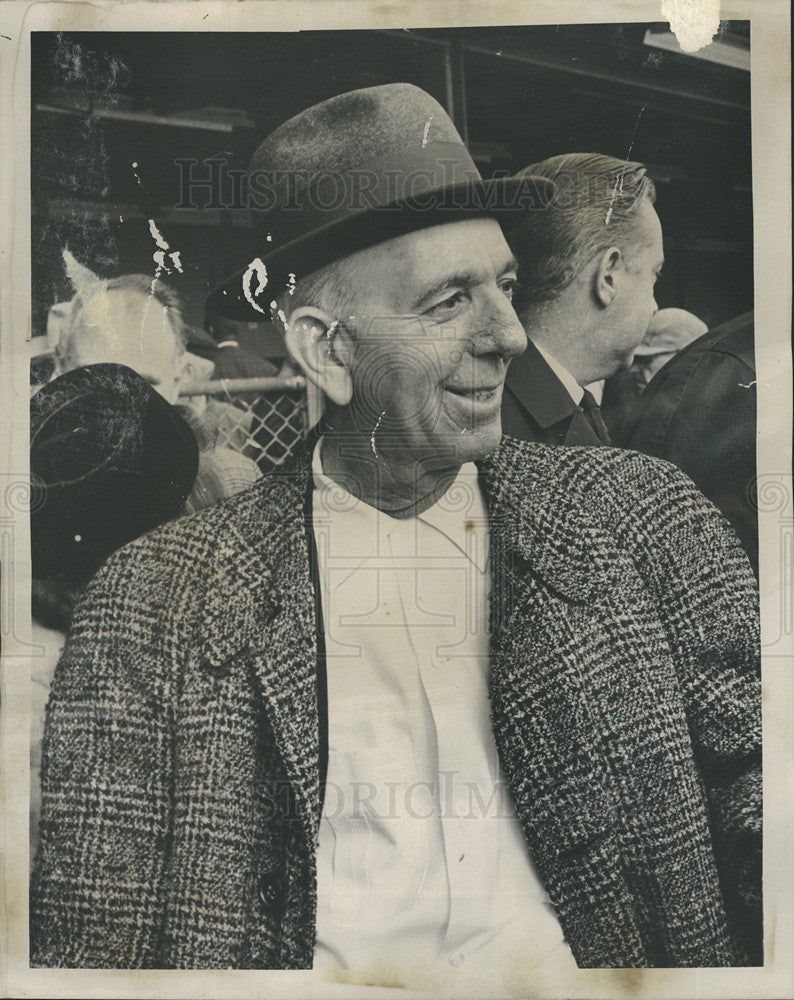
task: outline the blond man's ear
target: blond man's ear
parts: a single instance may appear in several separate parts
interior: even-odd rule
[[[595,296],[602,307],[606,308],[611,304],[617,293],[617,284],[620,272],[623,268],[623,255],[618,247],[612,246],[602,253],[598,260],[593,279]]]

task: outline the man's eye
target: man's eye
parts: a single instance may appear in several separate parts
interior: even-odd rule
[[[431,315],[441,315],[452,311],[464,301],[465,295],[463,291],[458,291],[449,295],[448,297],[431,307],[428,311]]]
[[[510,278],[504,279],[500,282],[500,288],[509,300],[512,301],[518,283],[516,278]]]

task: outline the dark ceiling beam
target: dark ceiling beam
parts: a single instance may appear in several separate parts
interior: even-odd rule
[[[611,84],[633,87],[648,92],[653,92],[690,100],[697,100],[706,103],[749,113],[749,107],[742,103],[713,97],[699,93],[661,85],[655,82],[643,81],[590,68],[578,67],[568,60],[496,50],[488,47],[476,45],[467,45],[467,50],[473,53],[498,59],[516,62],[551,71],[564,73],[581,78],[601,80]]]
[[[547,53],[542,55],[531,52],[518,52],[462,40],[462,45],[466,52],[500,60],[506,60],[540,69],[581,79],[600,80],[613,85],[633,88],[644,93],[652,92],[750,114],[750,106],[746,103],[715,97],[693,90],[688,90],[593,68],[578,66],[568,58]],[[401,39],[405,42],[436,47],[440,49],[448,49],[449,43],[446,39],[424,35],[416,32],[387,30],[381,33]]]

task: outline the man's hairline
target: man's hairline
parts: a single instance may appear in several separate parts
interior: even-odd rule
[[[615,242],[604,241],[579,268],[564,285],[556,289],[552,295],[525,303],[517,313],[522,321],[529,312],[535,307],[552,303],[558,300],[563,293],[574,285],[594,262],[608,250],[613,247],[617,248],[625,265],[630,265],[642,251],[651,247],[654,241],[654,237],[650,237],[637,240],[632,240],[621,247]],[[637,216],[645,204],[655,210],[655,197],[652,197],[650,191],[646,191],[631,208],[630,215],[637,227]],[[628,268],[631,274],[637,271]],[[664,256],[660,264],[660,268],[664,263]]]

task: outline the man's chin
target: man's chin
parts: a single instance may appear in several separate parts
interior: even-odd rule
[[[466,431],[461,434],[457,444],[461,462],[478,461],[485,458],[498,448],[502,435],[501,418],[499,417],[488,426],[471,432]]]

